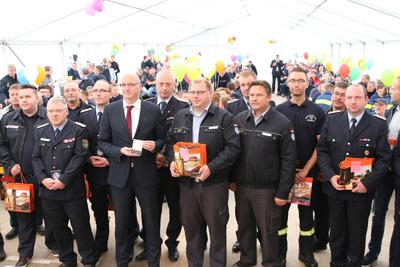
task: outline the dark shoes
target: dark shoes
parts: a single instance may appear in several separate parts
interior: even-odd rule
[[[370,252],[368,252],[365,256],[363,260],[362,265],[369,265],[376,261],[378,257],[373,254]]]
[[[179,257],[179,253],[177,249],[178,248],[168,248],[168,257],[171,261],[176,262],[174,261],[178,261]]]
[[[9,240],[13,239],[18,236],[18,228],[13,227],[5,236],[6,239]]]
[[[237,241],[233,244],[232,248],[232,252],[234,253],[236,253],[240,252],[240,245],[239,241]]]
[[[31,260],[31,257],[25,256],[20,256],[16,264],[14,265],[17,267],[24,267],[28,265]]]
[[[231,266],[234,267],[247,267],[254,266],[257,264],[246,264],[239,261],[235,263]]]
[[[38,225],[37,228],[37,234],[40,234],[38,235],[44,236],[45,234],[45,227],[42,225]]]
[[[4,250],[4,249],[3,245],[0,249],[0,262],[5,260],[6,258],[6,254]]]
[[[327,249],[327,244],[325,244],[319,241],[314,241],[313,244],[313,252],[315,252],[325,250]]]
[[[318,267],[318,264],[313,255],[314,254],[308,254],[308,255],[300,253],[299,254],[298,259],[305,264],[306,267]]]
[[[62,263],[58,266],[61,267],[77,267],[77,264],[72,264]]]
[[[136,261],[143,261],[147,259],[147,254],[146,250],[144,250],[135,257]]]

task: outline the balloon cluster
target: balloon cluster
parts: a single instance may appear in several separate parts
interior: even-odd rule
[[[112,47],[111,56],[116,56],[120,48],[118,44],[114,44]]]
[[[91,4],[87,5],[85,8],[86,13],[91,16],[93,16],[97,13],[95,12],[102,12],[103,8],[103,0],[93,0]]]
[[[234,36],[230,36],[230,38],[229,36],[227,40],[229,44],[234,44],[236,41],[236,37]]]
[[[39,85],[44,81],[46,74],[45,69],[41,66],[35,66],[37,67],[32,66],[24,67],[26,68],[20,70],[17,74],[18,79],[19,83],[24,84],[34,84]]]

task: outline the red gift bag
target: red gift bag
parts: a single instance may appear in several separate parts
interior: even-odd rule
[[[14,177],[12,182],[6,184],[5,191],[5,206],[6,210],[15,212],[32,213],[35,209],[35,200],[34,185],[32,184],[26,183],[25,177],[21,173],[21,183],[16,183]]]

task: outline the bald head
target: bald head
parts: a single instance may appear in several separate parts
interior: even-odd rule
[[[173,74],[170,70],[162,70],[157,74],[156,81],[156,88],[158,95],[162,100],[166,100],[170,98],[172,95],[174,91],[176,86],[175,82],[175,78]]]
[[[128,104],[132,104],[137,101],[138,97],[139,99],[141,85],[138,77],[136,74],[128,73],[123,75],[120,82],[120,86],[122,91],[123,98]]]

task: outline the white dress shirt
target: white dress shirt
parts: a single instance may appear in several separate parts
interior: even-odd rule
[[[133,102],[133,107],[131,111],[132,125],[132,139],[134,138],[137,128],[139,120],[141,107],[141,101],[139,98],[134,104]],[[129,104],[127,104],[123,99],[123,106],[125,118],[126,120],[127,112],[127,108]]]

